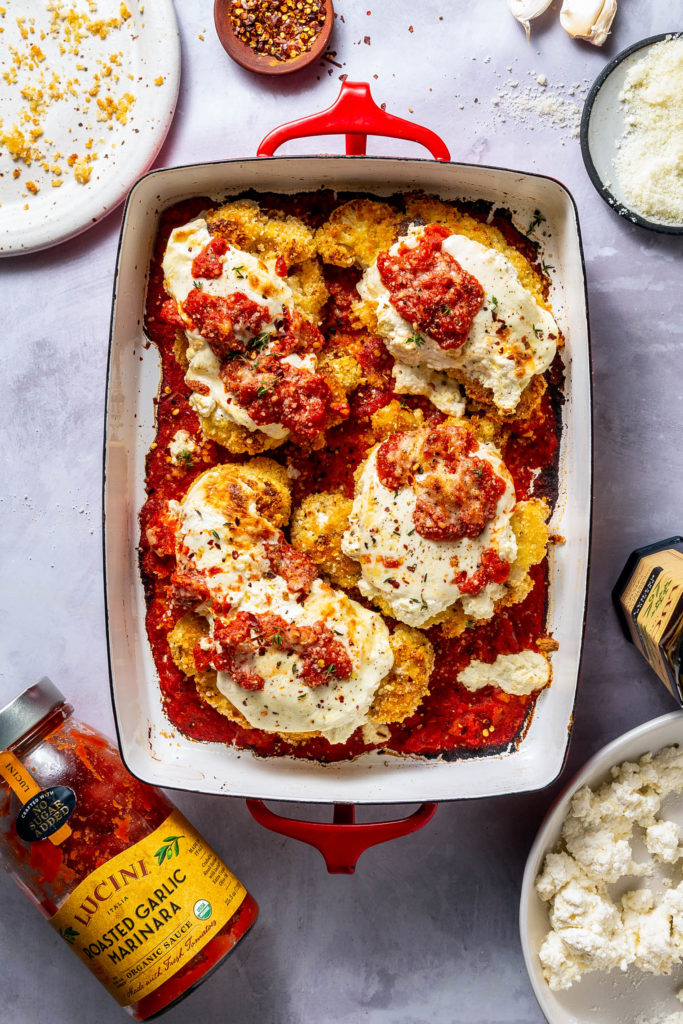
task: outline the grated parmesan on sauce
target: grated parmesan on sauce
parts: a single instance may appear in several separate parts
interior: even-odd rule
[[[625,201],[629,207],[646,218],[666,224],[683,224],[683,36],[668,38],[652,46],[647,54],[628,71],[620,98],[624,108],[625,130],[619,144],[619,150],[613,162],[617,180]]]

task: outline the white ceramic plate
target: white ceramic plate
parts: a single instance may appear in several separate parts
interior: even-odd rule
[[[630,208],[616,178],[613,161],[618,151],[618,144],[625,131],[624,107],[619,98],[625,83],[626,75],[633,66],[646,56],[649,48],[665,39],[680,35],[676,32],[660,34],[638,41],[620,53],[605,67],[592,86],[585,103],[581,123],[581,148],[586,169],[593,184],[600,195],[616,212],[638,225],[658,232],[678,234],[683,232],[683,225],[664,223],[648,219]]]
[[[130,17],[121,18],[122,0],[57,0],[48,11],[48,0],[2,0],[0,19],[0,174],[0,255],[28,252],[51,246],[84,230],[119,205],[131,185],[152,164],[172,121],[179,86],[180,50],[173,0],[125,0]],[[18,129],[34,157],[28,165],[21,159],[13,159],[9,148],[21,149]],[[84,177],[91,171],[88,182],[77,181],[75,169]],[[32,142],[30,132],[40,129],[43,133]],[[68,165],[75,154],[79,163]]]
[[[615,969],[608,974],[596,972],[586,975],[566,991],[552,992],[543,977],[538,952],[549,927],[547,905],[537,895],[534,884],[546,853],[556,845],[574,793],[584,784],[594,788],[608,777],[610,768],[625,761],[635,761],[642,755],[676,743],[683,744],[683,712],[676,711],[642,725],[619,737],[594,755],[568,785],[546,816],[529,854],[523,879],[520,906],[520,934],[526,966],[538,1002],[548,1022],[554,1024],[654,1024],[683,1009],[675,994],[683,985],[683,965],[667,977],[653,977],[631,967],[625,974]],[[666,800],[665,814],[683,825],[683,795]]]

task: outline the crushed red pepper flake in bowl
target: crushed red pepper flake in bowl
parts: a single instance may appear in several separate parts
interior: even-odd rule
[[[233,0],[230,9],[230,18],[237,38],[258,53],[270,56],[279,61],[291,60],[309,51],[324,26],[326,18],[325,0],[237,0]]]

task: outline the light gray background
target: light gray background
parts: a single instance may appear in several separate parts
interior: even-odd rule
[[[444,136],[454,159],[539,171],[562,179],[578,202],[585,247],[593,341],[596,445],[592,575],[586,645],[569,763],[557,784],[537,794],[441,805],[432,824],[416,835],[366,852],[354,877],[328,877],[318,852],[258,828],[242,801],[177,793],[177,802],[253,891],[263,910],[252,936],[206,985],[166,1017],[169,1023],[198,1020],[267,1024],[353,1024],[541,1024],[543,1019],[527,980],[517,932],[518,895],[525,858],[537,828],[556,792],[596,748],[633,726],[674,708],[673,701],[617,630],[609,592],[630,549],[681,530],[681,240],[644,231],[616,217],[597,196],[584,171],[577,137],[548,117],[506,115],[504,93],[534,87],[533,69],[567,102],[575,102],[611,56],[643,36],[681,28],[683,6],[675,0],[622,1],[612,34],[603,50],[569,39],[556,20],[559,3],[535,26],[530,46],[502,0],[420,0],[340,0],[332,46],[341,69],[328,63],[277,82],[245,73],[224,54],[214,34],[210,0],[178,2],[183,72],[177,114],[157,166],[249,155],[272,126],[327,106],[337,96],[340,74],[371,81],[375,99],[393,113],[425,123]],[[120,210],[79,238],[42,253],[0,261],[2,516],[0,620],[0,705],[47,672],[72,699],[83,717],[112,734],[102,597],[100,485],[107,336]],[[0,878],[0,1022],[119,1022],[124,1015],[70,954],[8,878]],[[369,152],[413,154],[415,147],[379,140]]]

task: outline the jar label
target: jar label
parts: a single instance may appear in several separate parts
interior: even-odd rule
[[[75,793],[67,787],[59,786],[46,790],[42,790],[19,759],[7,749],[0,753],[0,775],[7,783],[22,804],[22,809],[17,818],[17,831],[20,838],[30,842],[48,837],[53,846],[59,845],[72,834],[71,829],[66,822],[73,811],[76,801]]]
[[[683,554],[673,549],[666,549],[643,556],[637,564],[620,597],[620,601],[627,618],[629,629],[634,643],[676,699],[683,703],[683,695],[680,691],[677,674],[670,651],[679,641],[683,616]]]
[[[38,792],[23,805],[16,819],[16,830],[19,837],[27,842],[34,842],[49,838],[60,831],[75,809],[76,803],[76,794],[70,787],[59,785]]]
[[[50,922],[121,1006],[133,1005],[162,985],[186,965],[214,937],[236,912],[247,894],[244,887],[178,810],[174,810],[154,832],[97,868],[76,887]]]

